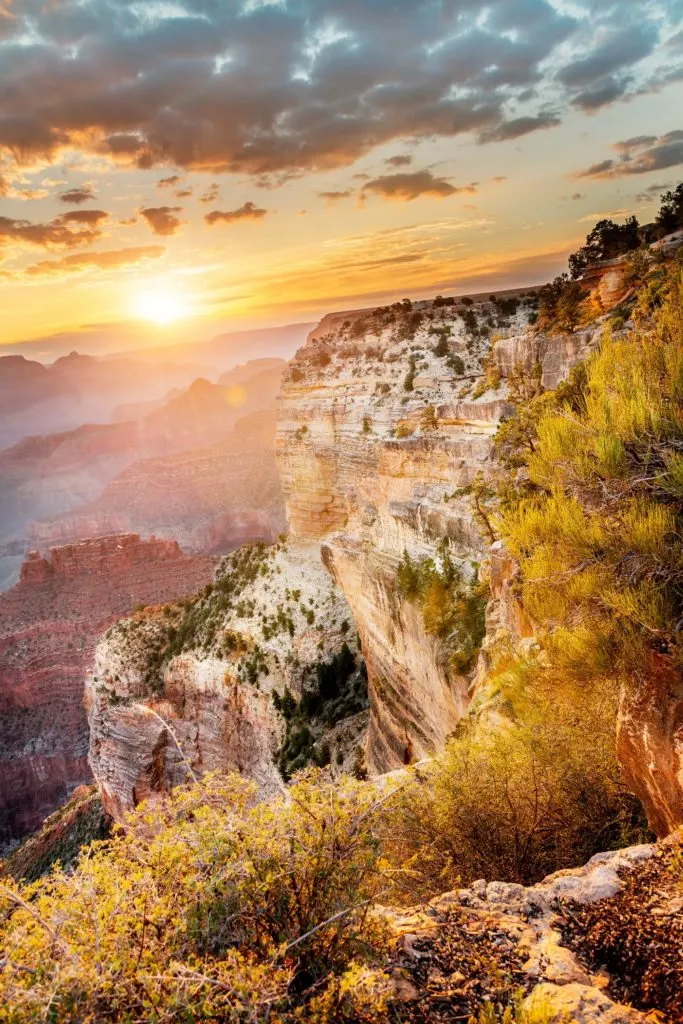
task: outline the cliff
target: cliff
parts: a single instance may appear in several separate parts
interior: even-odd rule
[[[28,437],[0,453],[0,544],[24,541],[30,521],[59,520],[61,525],[55,528],[55,540],[79,540],[101,510],[92,510],[108,485],[137,462],[137,476],[146,474],[145,460],[152,460],[151,470],[159,476],[158,460],[194,450],[200,475],[205,449],[227,438],[239,420],[251,413],[272,408],[279,386],[281,370],[279,365],[243,378],[249,363],[233,383],[213,384],[201,378],[146,416],[126,422],[85,424],[65,433]],[[111,528],[139,530],[137,522],[126,520],[120,509],[107,509],[106,500],[98,533]],[[223,471],[230,487],[230,441],[221,466],[221,449],[213,452],[214,470]],[[51,542],[50,528],[37,525],[31,533],[44,544]],[[72,520],[73,532],[68,532],[68,519]],[[157,511],[162,521],[164,504]],[[271,464],[270,479],[275,479]],[[40,429],[38,419],[33,430]]]
[[[24,562],[18,584],[0,597],[0,844],[5,848],[39,825],[66,798],[74,786],[92,779],[87,761],[88,731],[83,701],[83,682],[98,638],[107,626],[142,602],[162,601],[193,592],[210,578],[213,562],[209,557],[186,557],[175,542],[153,540],[143,541],[136,535],[121,535],[53,549],[46,559],[33,552]]]
[[[222,552],[255,540],[274,541],[286,525],[284,506],[273,450],[274,416],[271,412],[257,412],[240,419],[228,436],[216,444],[171,455],[138,460],[111,480],[95,500],[59,517],[29,523],[27,533],[30,546],[42,551],[57,543],[122,531],[176,539],[186,551]]]
[[[367,752],[372,769],[382,772],[439,750],[469,706],[477,666],[455,659],[434,630],[427,630],[421,609],[398,585],[399,568],[406,554],[417,566],[429,558],[440,568],[445,545],[465,584],[473,579],[491,541],[486,525],[473,514],[472,489],[501,475],[492,453],[492,440],[500,422],[513,413],[507,379],[538,369],[545,387],[553,387],[594,344],[595,329],[552,340],[525,327],[534,309],[533,297],[520,301],[422,305],[418,310],[407,304],[326,318],[291,363],[278,402],[277,454],[292,536],[321,543],[324,561],[352,607],[368,669],[372,713]],[[502,594],[509,594],[502,579],[487,617],[515,620],[517,612],[495,610]]]
[[[255,780],[262,795],[271,795],[283,786],[276,757],[291,733],[291,710],[283,716],[279,699],[287,692],[291,706],[316,677],[317,668],[350,642],[348,606],[321,564],[317,545],[280,543],[246,547],[221,561],[213,584],[185,604],[145,611],[110,628],[97,647],[93,669],[85,682],[90,732],[90,763],[108,812],[118,817],[142,801],[206,771],[233,769]],[[339,770],[361,740],[366,721],[358,715],[347,735],[335,734],[335,768]],[[308,730],[301,738],[297,754],[312,740]],[[312,758],[323,745],[309,749]]]

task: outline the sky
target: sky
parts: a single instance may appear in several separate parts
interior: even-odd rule
[[[566,268],[566,258],[600,217],[653,219],[662,192],[683,180],[683,0],[600,2],[558,0],[19,0],[0,0],[0,347],[53,336],[134,335],[150,345],[211,336],[219,331],[315,319],[328,311],[415,297],[539,284]]]

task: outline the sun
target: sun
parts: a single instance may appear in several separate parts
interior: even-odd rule
[[[165,288],[152,288],[135,296],[133,303],[133,307],[137,317],[162,325],[171,323],[185,316],[187,312],[187,303],[182,295]]]

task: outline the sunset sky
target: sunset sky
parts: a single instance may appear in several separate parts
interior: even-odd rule
[[[70,332],[143,327],[148,342],[207,337],[221,330],[313,319],[330,309],[374,304],[396,298],[539,283],[565,268],[567,254],[600,216],[653,218],[662,191],[683,179],[683,2],[566,2],[562,0],[203,0],[0,0],[0,278],[3,345]]]

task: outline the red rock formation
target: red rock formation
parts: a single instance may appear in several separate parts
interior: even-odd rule
[[[28,537],[30,546],[42,552],[57,543],[118,532],[133,531],[142,535],[175,538],[187,551],[226,552],[247,542],[274,541],[286,525],[284,506],[273,449],[275,422],[273,413],[263,411],[242,418],[226,438],[214,445],[156,458],[138,460],[111,481],[97,500],[66,515],[29,524]]]
[[[653,655],[651,670],[648,676],[624,687],[621,693],[617,729],[617,753],[627,782],[643,804],[650,825],[660,837],[667,835],[683,824],[683,676],[670,663],[670,659],[662,655]]]
[[[55,548],[48,559],[33,552],[24,562],[19,583],[0,598],[0,846],[7,846],[41,824],[42,820],[64,801],[74,786],[91,780],[87,759],[88,732],[83,700],[84,679],[100,634],[112,623],[141,603],[164,602],[194,592],[210,579],[214,562],[210,557],[186,556],[175,541],[141,540],[137,534],[126,534]]]

